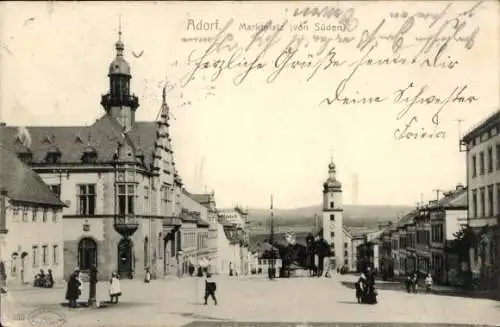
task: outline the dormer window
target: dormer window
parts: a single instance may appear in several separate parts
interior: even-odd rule
[[[93,147],[89,145],[84,150],[81,159],[83,163],[92,164],[90,163],[95,163],[97,160],[98,155],[97,150]]]
[[[139,151],[136,155],[136,156],[141,163],[142,164],[144,164],[144,157],[145,159],[144,153],[140,152]]]
[[[31,163],[33,156],[32,152],[29,150],[25,150],[27,151],[20,152],[18,153],[18,157],[23,163],[27,164]]]
[[[60,161],[61,156],[61,152],[55,145],[48,150],[45,160],[45,161],[50,164],[54,164]]]

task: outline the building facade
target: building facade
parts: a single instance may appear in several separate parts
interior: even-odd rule
[[[346,226],[343,226],[342,233],[343,231],[343,235],[344,245],[343,243],[344,258],[343,267],[349,271],[355,271],[354,261],[354,252],[351,232],[349,230]]]
[[[442,283],[450,283],[452,284],[456,282],[455,277],[460,269],[460,265],[457,255],[451,251],[453,243],[456,239],[455,235],[466,225],[467,209],[467,189],[459,184],[454,191],[443,193],[444,197],[438,201],[429,203],[429,213],[431,225],[430,241],[431,259],[429,273],[430,271],[436,281]]]
[[[233,209],[225,209],[219,210],[219,220],[223,227],[225,236],[228,240],[229,245],[228,250],[229,252],[223,260],[222,268],[223,274],[229,271],[229,267],[231,264],[233,271],[239,275],[248,275],[250,272],[249,261],[250,257],[249,244],[248,211],[237,206]]]
[[[498,287],[496,281],[498,277],[496,272],[500,260],[495,255],[500,244],[495,243],[495,232],[500,214],[500,110],[497,110],[470,130],[462,139],[462,147],[465,148],[467,161],[468,205],[468,225],[473,229],[480,239],[470,253],[470,269],[474,279],[479,280],[484,287]]]
[[[165,88],[158,121],[136,121],[135,114],[139,107],[139,98],[131,92],[131,69],[124,56],[124,46],[120,34],[115,46],[116,56],[108,67],[109,91],[99,99],[105,114],[90,126],[39,127],[34,125],[26,128],[1,126],[0,141],[35,171],[67,205],[63,210],[64,260],[64,274],[66,278],[77,267],[85,273],[93,266],[97,267],[100,280],[108,280],[112,272],[116,270],[122,278],[144,277],[146,269],[150,269],[153,278],[185,273],[186,264],[199,258],[199,246],[204,256],[214,251],[215,239],[210,240],[210,220],[215,224],[216,209],[200,203],[187,193],[175,166],[172,144],[169,132],[170,112],[166,99]]]
[[[430,273],[431,264],[430,266],[431,260],[430,239],[431,231],[430,210],[428,206],[419,209],[414,219],[415,225],[415,231],[416,241],[415,245],[416,263],[416,272],[418,272],[420,276],[426,276],[429,271]],[[434,203],[430,205],[435,205]]]
[[[2,269],[5,274],[2,278],[2,283],[8,286],[28,284],[32,284],[37,273],[42,269],[46,273],[50,269],[56,283],[63,281],[63,227],[62,210],[65,205],[49,188],[38,175],[22,163],[15,154],[0,146],[0,257],[2,264]]]
[[[332,160],[328,166],[328,170],[329,176],[323,185],[323,198],[322,219],[323,239],[330,245],[332,254],[331,261],[332,268],[341,268],[344,264],[344,255],[345,251],[344,244],[343,209],[342,202],[342,186],[336,177],[336,167]]]

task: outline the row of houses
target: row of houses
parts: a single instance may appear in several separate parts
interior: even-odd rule
[[[196,194],[188,191],[175,165],[174,154],[170,132],[170,112],[164,87],[162,101],[157,120],[151,121],[136,121],[136,112],[139,107],[139,97],[131,93],[131,67],[124,58],[124,46],[120,34],[115,46],[116,56],[108,68],[109,90],[99,98],[104,115],[91,125],[57,126],[0,126],[2,209],[0,234],[2,242],[1,255],[7,282],[17,284],[31,282],[35,273],[41,269],[50,269],[56,279],[64,279],[77,268],[85,272],[93,266],[97,267],[101,279],[106,280],[114,270],[123,277],[142,278],[148,268],[155,279],[174,274],[181,276],[200,263],[209,263],[217,274],[226,272],[230,262],[235,268],[244,272],[248,255],[247,211],[239,208],[229,210],[234,219],[228,224],[224,214],[217,209],[214,192],[206,194]]]
[[[425,205],[421,205],[403,217],[395,223],[391,224],[380,233],[379,242],[380,253],[379,264],[383,273],[387,274],[402,275],[417,273],[424,275],[431,273],[436,281],[446,283],[456,283],[457,274],[461,269],[455,248],[456,234],[466,226],[467,208],[467,189],[459,184],[454,191],[445,192],[441,199],[432,201]]]
[[[466,154],[467,187],[459,185],[453,190],[446,192],[438,190],[436,199],[420,206],[383,230],[377,242],[380,252],[379,264],[385,275],[404,275],[416,272],[423,274],[431,273],[438,282],[455,285],[466,284],[479,288],[492,290],[500,288],[500,135],[500,111],[496,111],[478,124],[463,136],[460,143],[460,150]]]

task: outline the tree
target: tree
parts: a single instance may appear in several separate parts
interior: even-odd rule
[[[469,262],[470,257],[469,256],[469,250],[477,245],[479,241],[479,237],[470,226],[466,226],[454,234],[455,239],[452,250],[457,254],[460,262]]]

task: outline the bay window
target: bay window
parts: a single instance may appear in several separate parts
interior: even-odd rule
[[[136,184],[119,184],[117,188],[118,204],[118,215],[129,215],[135,213],[135,190]]]

